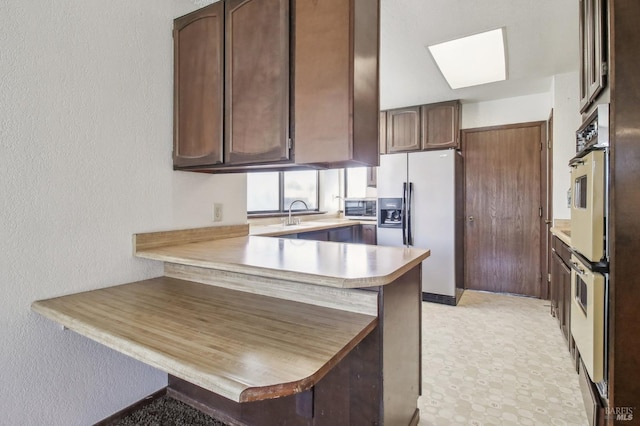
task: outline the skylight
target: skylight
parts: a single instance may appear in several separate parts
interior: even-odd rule
[[[503,28],[494,30],[433,45],[427,46],[441,72],[452,89],[467,87],[493,82],[506,80],[506,66],[504,32]]]

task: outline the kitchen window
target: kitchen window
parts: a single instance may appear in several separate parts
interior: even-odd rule
[[[273,214],[288,213],[289,205],[295,200],[303,200],[307,205],[309,210],[301,203],[294,204],[291,211],[318,211],[319,199],[319,173],[315,170],[305,170],[301,171],[247,173],[247,210],[249,215],[262,214]]]

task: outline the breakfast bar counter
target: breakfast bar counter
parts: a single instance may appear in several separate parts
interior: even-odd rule
[[[172,263],[225,271],[242,273],[286,280],[300,281],[323,286],[345,288],[359,288],[374,287],[388,284],[418,264],[429,255],[429,251],[415,248],[403,248],[305,240],[295,240],[261,236],[240,237],[137,250],[135,256]]]
[[[141,234],[134,235],[134,255],[165,262],[165,276],[158,278],[34,302],[31,309],[65,327],[168,373],[167,393],[231,425],[298,425],[343,424],[416,425],[419,418],[416,401],[421,391],[421,289],[420,284],[421,262],[430,255],[427,250],[248,236],[248,225]]]

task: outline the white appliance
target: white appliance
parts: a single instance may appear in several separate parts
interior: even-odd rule
[[[609,104],[600,104],[584,122],[576,133],[576,156],[570,160],[572,186],[571,203],[571,237],[572,249],[571,266],[572,270],[570,328],[581,359],[590,378],[596,385],[600,394],[606,400],[608,396],[608,377],[609,289],[609,254],[608,243],[609,187]]]
[[[379,199],[401,198],[402,202],[402,227],[387,226],[380,222],[376,233],[378,245],[399,246],[410,245],[431,250],[431,255],[422,263],[422,284],[423,300],[452,305],[456,305],[463,291],[463,261],[462,257],[464,220],[462,201],[462,155],[456,150],[438,150],[381,155],[378,171],[377,187]],[[380,211],[377,218],[386,217]],[[378,209],[384,208],[379,200]]]

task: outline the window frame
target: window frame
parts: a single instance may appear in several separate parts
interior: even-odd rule
[[[284,206],[285,173],[292,172],[301,170],[291,170],[289,171],[277,171],[278,175],[278,198],[279,210],[265,210],[251,211],[247,210],[247,217],[266,217],[273,216],[271,217],[288,215],[288,206]],[[316,208],[307,210],[292,210],[292,215],[307,214],[316,214],[320,212],[320,175],[319,170],[307,170],[315,172],[316,186]],[[247,184],[247,197],[249,194],[249,189]]]

